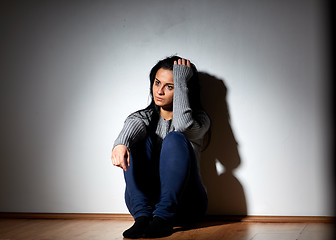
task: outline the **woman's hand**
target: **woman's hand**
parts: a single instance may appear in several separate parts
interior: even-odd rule
[[[190,69],[191,65],[189,60],[186,61],[183,57],[182,59],[178,59],[178,61],[174,61],[174,64],[181,65],[185,65],[189,67]]]
[[[190,61],[183,58],[174,61],[173,72],[174,81],[180,79],[182,80],[180,81],[186,81],[186,82],[190,80],[193,74]]]
[[[113,148],[111,157],[112,163],[113,165],[121,168],[125,171],[127,171],[127,167],[131,166],[130,165],[130,154],[127,147],[124,145],[118,145]]]

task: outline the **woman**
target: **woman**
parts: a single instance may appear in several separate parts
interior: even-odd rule
[[[115,142],[111,157],[113,165],[120,167],[124,170],[124,175],[126,184],[125,199],[126,204],[135,221],[134,225],[123,233],[124,237],[129,238],[152,237],[162,237],[171,234],[173,227],[177,222],[189,223],[203,216],[207,208],[207,196],[199,175],[198,162],[204,136],[210,127],[210,120],[201,107],[199,92],[199,81],[196,68],[190,61],[176,56],[171,56],[158,62],[152,69],[150,73],[150,90],[152,101],[148,107],[134,113],[127,117],[122,130]]]

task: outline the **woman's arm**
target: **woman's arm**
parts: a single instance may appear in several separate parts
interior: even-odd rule
[[[142,118],[138,112],[136,112],[127,117],[124,123],[124,125],[119,135],[115,141],[113,146],[119,145],[120,144],[124,145],[128,148],[129,148],[137,141],[145,137],[146,135],[146,126],[145,119],[142,119]]]
[[[185,59],[183,62],[180,58],[177,64],[176,60],[173,67],[174,90],[173,105],[173,125],[176,131],[183,132],[193,124],[192,111],[189,101],[188,96],[188,91],[187,82],[193,75],[189,60],[187,62],[187,66],[185,63]]]
[[[195,116],[192,125],[183,132],[190,141],[202,139],[210,127],[210,119],[207,114],[203,111],[199,111],[198,113],[194,114]]]
[[[179,59],[179,61],[174,63],[173,71],[174,85],[174,91],[173,114],[173,123],[175,130],[183,133],[187,136],[189,140],[194,140],[203,138],[203,137],[208,130],[210,126],[210,120],[206,113],[202,111],[193,114],[192,110],[190,106],[188,95],[188,91],[187,82],[193,75],[189,60]],[[193,117],[194,114],[195,120]]]
[[[111,158],[113,165],[123,168],[124,171],[127,171],[127,167],[129,167],[130,163],[130,155],[129,150],[132,145],[137,141],[145,137],[146,135],[146,124],[144,120],[139,115],[139,113],[133,113],[126,119],[123,128],[114,143]]]

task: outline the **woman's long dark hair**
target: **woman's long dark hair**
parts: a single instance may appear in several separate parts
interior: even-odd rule
[[[188,81],[187,86],[189,91],[188,95],[190,106],[193,111],[202,110],[203,110],[200,99],[200,85],[198,76],[198,72],[194,64],[191,63],[191,67],[193,74],[193,76]],[[150,90],[151,102],[147,108],[145,109],[156,109],[157,112],[159,109],[159,107],[155,105],[153,94],[153,86],[155,79],[156,74],[159,69],[162,68],[166,70],[173,70],[174,61],[176,61],[182,57],[176,56],[171,56],[159,61],[151,70],[149,75],[150,81]]]
[[[151,102],[145,109],[138,111],[140,112],[144,110],[148,110],[151,112],[151,116],[143,116],[150,119],[149,130],[150,134],[154,133],[156,129],[157,123],[159,119],[160,113],[160,108],[155,104],[153,94],[153,86],[155,79],[157,71],[161,68],[167,70],[173,70],[174,61],[178,61],[181,57],[174,55],[158,61],[156,65],[152,68],[149,75],[150,81],[150,92]],[[193,73],[192,77],[188,81],[187,86],[189,91],[188,92],[189,103],[192,110],[193,117],[195,118],[197,113],[203,109],[201,102],[200,93],[200,83],[197,70],[194,64],[191,63],[191,68]]]

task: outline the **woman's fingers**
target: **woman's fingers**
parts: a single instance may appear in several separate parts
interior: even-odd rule
[[[118,165],[116,165],[120,167],[125,171],[127,171],[127,168],[125,162],[125,158],[123,157],[124,158],[120,158],[118,162]]]
[[[125,160],[120,162],[120,166],[126,173],[127,169],[127,168],[125,164]]]
[[[113,165],[121,168],[125,171],[127,171],[127,167],[130,166],[130,155],[128,150],[126,146],[120,145],[118,145],[113,149],[111,159],[112,157],[112,163]]]
[[[130,155],[128,149],[127,152],[127,167],[130,167]]]
[[[112,158],[111,156],[112,162],[112,163],[114,166],[118,166],[118,162],[116,157],[115,154],[112,153]]]
[[[178,59],[178,61],[174,61],[174,64],[183,65],[187,65],[185,66],[191,67],[191,65],[190,61],[183,58],[182,59]]]

